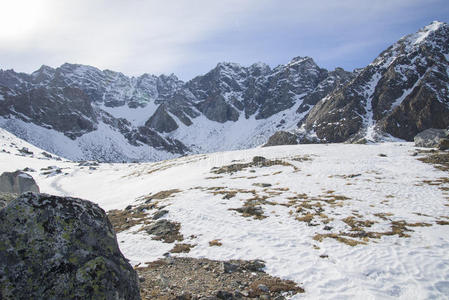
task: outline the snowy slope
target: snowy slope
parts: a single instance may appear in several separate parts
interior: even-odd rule
[[[125,164],[101,164],[95,169],[64,161],[50,161],[0,152],[0,172],[32,167],[37,171],[30,174],[35,178],[42,192],[80,197],[96,202],[106,210],[123,209],[129,205],[141,205],[144,199],[159,192],[174,189],[180,191],[158,201],[169,213],[162,218],[180,223],[185,242],[195,245],[190,253],[177,255],[218,259],[264,259],[267,263],[266,271],[270,274],[293,280],[305,288],[305,293],[295,297],[299,299],[444,299],[449,293],[449,228],[446,224],[449,217],[448,174],[418,160],[424,154],[410,155],[417,150],[409,143],[385,143],[366,145],[343,144],[282,146],[188,156],[155,163]],[[174,245],[154,240],[143,231],[138,232],[141,224],[117,234],[121,249],[134,265],[158,259]],[[272,161],[266,167],[251,165],[233,173],[223,173],[213,168],[239,163],[250,163],[254,156],[262,156]],[[264,218],[245,217],[234,209],[252,201],[262,209]],[[350,246],[325,234],[358,233],[359,237],[339,236],[360,244]],[[50,165],[62,168],[63,174],[50,176],[42,174],[41,169]],[[411,237],[389,234],[374,238],[369,233],[388,233],[393,227],[397,226],[397,232]],[[2,147],[18,142],[8,134],[2,133]],[[209,247],[209,241],[218,239],[224,244],[220,247]],[[362,227],[363,231],[354,230],[349,224]],[[148,210],[150,217],[157,210]]]

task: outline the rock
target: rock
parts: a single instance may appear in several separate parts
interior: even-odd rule
[[[258,288],[259,290],[263,292],[268,292],[270,291],[268,287],[266,285],[260,284],[259,283]]]
[[[423,131],[417,134],[414,138],[415,146],[418,147],[428,147],[426,148],[438,147],[439,143],[441,139],[445,139],[449,137],[449,131],[444,129],[436,129],[432,128]]]
[[[272,184],[268,183],[254,183],[253,186],[262,187],[263,187],[263,188],[272,186]]]
[[[449,139],[447,138],[442,138],[441,140],[440,138],[438,145],[438,149],[443,151],[449,149]]]
[[[31,155],[34,153],[31,151],[26,147],[23,147],[17,151],[21,152],[20,153],[27,155]]]
[[[26,167],[21,171],[26,172],[35,172],[35,169],[27,167]]]
[[[160,210],[156,212],[153,216],[153,220],[155,220],[159,219],[168,213],[168,210]]]
[[[80,161],[78,165],[79,166],[83,166],[94,167],[99,166],[99,163],[96,161]]]
[[[0,213],[0,298],[36,299],[140,299],[137,274],[119,250],[114,231],[104,211],[94,203],[75,198],[54,196],[43,194],[25,193],[8,204]]]
[[[289,132],[283,131],[278,131],[275,133],[270,137],[269,137],[268,141],[263,147],[275,146],[280,145],[294,145],[298,144],[298,139],[296,135]]]
[[[252,159],[253,164],[257,164],[262,163],[267,160],[265,159],[267,158],[260,156],[257,156],[253,157],[253,161]]]
[[[265,269],[265,265],[264,261],[260,260],[253,260],[245,263],[244,262],[243,268],[246,270],[256,272],[263,272],[264,267]]]
[[[231,273],[235,272],[239,270],[239,265],[224,261],[224,262],[221,263],[221,268],[224,273]]]
[[[154,235],[156,240],[162,240],[167,243],[171,243],[177,240],[179,241],[183,239],[182,235],[179,234],[180,225],[179,223],[171,222],[168,220],[163,219],[158,221],[154,224],[149,226],[146,230],[147,234]]]
[[[45,157],[48,158],[52,158],[54,157],[50,154],[44,151],[45,152],[40,153]]]
[[[39,192],[39,188],[32,176],[19,170],[14,172],[4,172],[0,177],[0,192],[21,194],[21,193],[29,191],[34,192]]]
[[[225,300],[231,300],[235,299],[232,293],[225,291],[218,291],[216,294],[217,298]]]
[[[259,300],[269,300],[272,298],[268,295],[260,295],[259,298]]]

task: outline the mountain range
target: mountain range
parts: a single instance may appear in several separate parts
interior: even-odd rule
[[[449,24],[434,22],[416,32],[404,37],[384,51],[368,66],[351,72],[338,68],[332,71],[321,68],[309,57],[296,57],[286,64],[273,68],[261,62],[246,67],[233,63],[220,63],[209,72],[184,83],[175,76],[144,74],[138,77],[128,77],[121,73],[78,64],[64,64],[57,68],[45,66],[30,74],[18,73],[12,70],[0,70],[0,127],[45,150],[73,160],[126,161],[145,161],[166,159],[187,154],[250,148],[264,144],[276,131],[288,131],[294,135],[298,143],[371,142],[396,139],[411,140],[419,132],[428,128],[449,128]]]

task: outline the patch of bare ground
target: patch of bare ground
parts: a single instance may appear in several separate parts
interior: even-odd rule
[[[168,212],[161,210],[164,207],[159,207],[160,201],[182,191],[175,189],[171,190],[166,190],[158,192],[154,194],[145,196],[138,198],[138,201],[144,201],[144,204],[134,205],[130,205],[122,210],[111,210],[107,212],[108,217],[116,232],[118,233],[129,229],[137,225],[144,225],[144,229],[148,225],[152,224],[154,220]],[[159,210],[154,213],[150,216],[152,210]]]
[[[431,153],[431,154],[424,157],[418,158],[418,160],[422,161],[422,162],[431,164],[436,168],[445,172],[449,171],[449,152],[445,151],[441,151],[439,152],[435,150],[433,151],[435,152],[423,152],[426,153]]]
[[[223,245],[222,244],[220,240],[219,239],[216,239],[209,241],[209,245],[210,247],[217,246],[219,247]]]
[[[379,239],[383,236],[391,236],[396,235],[399,237],[407,238],[411,236],[406,232],[412,232],[414,231],[408,227],[425,227],[432,226],[432,224],[420,222],[413,223],[409,223],[403,220],[397,221],[391,221],[391,230],[383,232],[365,231],[365,228],[371,227],[374,223],[374,221],[364,220],[356,220],[352,217],[349,217],[342,220],[344,222],[351,228],[349,232],[345,232],[322,234],[316,234],[313,239],[320,242],[327,238],[331,238],[351,246],[355,246],[360,244],[365,245],[372,239]]]
[[[264,167],[281,166],[292,167],[295,172],[300,170],[294,165],[290,163],[280,159],[272,160],[259,156],[255,156],[251,162],[247,163],[236,163],[220,167],[216,167],[212,168],[211,173],[218,174],[228,173],[232,174],[249,168],[259,167],[257,168]]]
[[[195,245],[183,243],[177,243],[170,251],[170,253],[186,253],[190,252],[191,249],[195,247]]]
[[[235,260],[223,261],[189,258],[175,258],[170,257],[149,263],[147,267],[136,268],[141,280],[140,287],[142,299],[170,300],[175,299],[183,300],[218,299],[286,299],[283,297],[305,292],[294,282],[270,276],[263,271],[264,262],[259,260],[249,261]]]

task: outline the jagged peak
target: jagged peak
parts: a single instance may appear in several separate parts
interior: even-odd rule
[[[89,72],[99,73],[103,72],[101,70],[95,67],[89,65],[77,64],[68,63],[66,62],[59,67],[59,69],[66,70],[74,73],[78,75],[82,75]]]
[[[220,62],[216,65],[216,69],[239,69],[243,68],[240,64],[232,62]]]
[[[422,43],[424,41],[428,38],[430,34],[437,31],[441,28],[444,27],[448,27],[448,24],[438,21],[433,21],[433,22],[426,26],[422,28],[417,32],[413,34],[409,35],[409,36],[408,40],[414,45]]]
[[[255,63],[254,63],[248,68],[252,69],[256,69],[269,70],[271,69],[269,65],[263,62],[257,62]]]
[[[300,64],[307,62],[311,62],[311,63],[315,64],[314,59],[308,56],[300,57],[302,56],[296,56],[298,57],[294,57],[287,65],[291,65]]]

